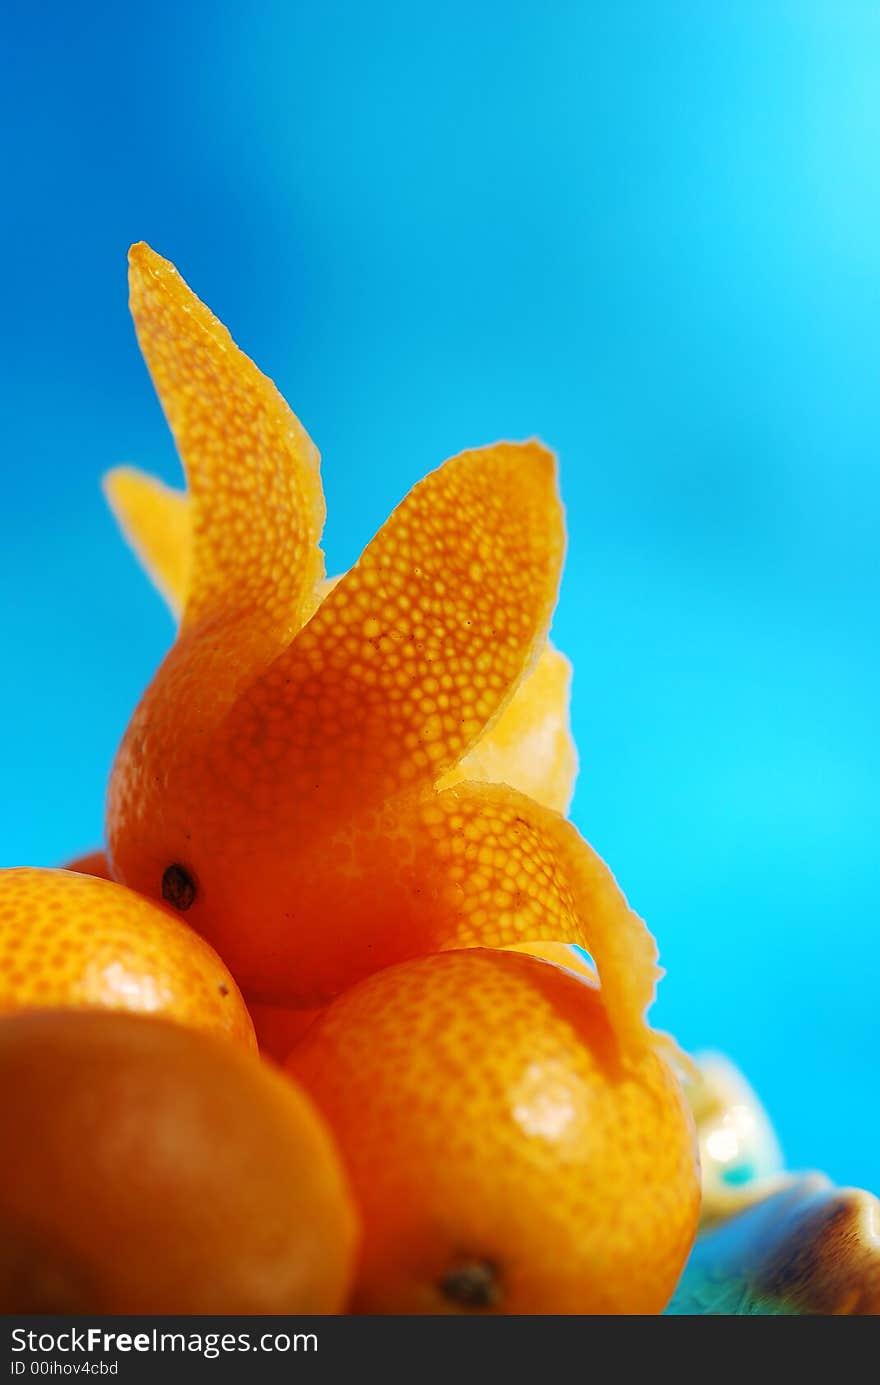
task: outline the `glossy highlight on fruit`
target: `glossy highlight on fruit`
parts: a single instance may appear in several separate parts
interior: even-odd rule
[[[512,783],[497,782],[508,750],[539,723],[543,698],[516,712],[516,699],[534,678],[555,703],[567,697],[567,668],[557,663],[540,682],[565,547],[554,457],[537,442],[502,443],[455,456],[412,488],[351,570],[327,589],[318,542],[324,515],[317,451],[281,397],[169,264],[143,245],[130,256],[131,305],[140,343],[176,439],[188,477],[191,553],[180,582],[181,622],[177,639],[128,727],[112,773],[106,821],[114,876],[150,897],[166,898],[167,871],[180,870],[190,882],[185,918],[217,947],[248,996],[259,1002],[305,1009],[317,1007],[375,968],[444,948],[548,940],[582,944],[592,954],[621,1040],[639,1048],[650,1041],[644,1017],[657,977],[653,939],[628,907],[606,866],[551,806],[565,796],[549,789],[537,803]],[[110,488],[118,511],[131,519],[140,504],[130,478]],[[169,572],[154,535],[140,546],[159,571]],[[550,776],[570,779],[574,763],[562,750]],[[483,737],[502,736],[491,754]]]
[[[354,1310],[366,1313],[656,1313],[663,1310],[672,1293],[696,1233],[701,1195],[695,1129],[680,1083],[663,1055],[650,1046],[633,1056],[619,1042],[598,989],[568,971],[524,954],[474,949],[419,958],[376,973],[333,1002],[308,1030],[291,1055],[287,1068],[309,1091],[337,1137],[364,1223],[364,1241],[353,1297]]]
[[[333,1141],[309,1099],[294,1083],[260,1060],[214,1038],[142,1016],[75,1011],[49,1011],[0,1017],[0,1089],[4,1098],[0,1134],[0,1311],[7,1313],[150,1314],[272,1314],[341,1312],[347,1299],[357,1242],[357,1219]]]
[[[170,911],[120,885],[101,878],[60,869],[17,868],[0,871],[0,1013],[37,1008],[80,1007],[130,1011],[159,1016],[224,1037],[253,1050],[255,1046],[253,1025],[234,979],[211,947]]]

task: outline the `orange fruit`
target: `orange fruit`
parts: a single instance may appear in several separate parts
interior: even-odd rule
[[[618,1041],[598,990],[560,967],[516,953],[473,949],[424,957],[377,972],[334,1001],[309,1029],[288,1059],[288,1069],[309,1091],[337,1137],[363,1221],[364,1239],[352,1303],[361,1313],[658,1313],[670,1298],[695,1235],[701,1197],[694,1125],[680,1084],[665,1058],[652,1045],[630,1055]]]
[[[281,1074],[255,1057],[209,1036],[141,1016],[79,1011],[45,1011],[0,1018],[0,1098],[4,1114],[0,1144],[0,1310],[6,1313],[175,1314],[270,1314],[339,1312],[348,1292],[356,1244],[356,1217],[332,1138],[306,1095]]]
[[[107,838],[115,876],[149,897],[166,900],[217,947],[246,993],[263,1004],[313,1009],[382,965],[448,948],[553,939],[583,944],[596,960],[609,1009],[635,1046],[647,1042],[644,1017],[656,980],[654,944],[597,857],[555,810],[568,803],[575,766],[567,713],[570,666],[547,645],[564,557],[565,529],[554,455],[538,441],[500,442],[452,457],[412,487],[352,567],[328,589],[319,545],[325,512],[317,449],[276,389],[169,264],[143,244],[130,250],[130,303],[138,339],[181,455],[189,488],[185,500],[129,471],[115,474],[108,487],[116,511],[181,616],[177,638],[132,718],[117,755],[108,792]]]
[[[98,849],[75,859],[66,864],[64,868],[71,871],[98,877],[107,880],[112,880],[113,877],[106,854],[103,850]]]
[[[172,912],[111,881],[62,869],[15,868],[0,871],[0,1013],[31,1008],[95,1007],[155,1014],[195,1028],[210,1031],[251,1048],[256,1046],[252,1023],[235,981],[214,950]]]

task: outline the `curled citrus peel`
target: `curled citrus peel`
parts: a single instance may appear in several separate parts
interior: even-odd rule
[[[104,477],[104,489],[107,500],[127,540],[178,621],[185,603],[189,582],[192,545],[190,503],[186,493],[175,489],[135,467],[119,466]]]
[[[650,1035],[644,1019],[657,976],[654,942],[597,856],[560,814],[504,783],[479,782],[481,756],[487,773],[503,774],[503,753],[490,754],[488,736],[536,720],[515,699],[549,657],[551,684],[565,692],[565,668],[545,648],[564,556],[564,529],[553,456],[537,442],[502,443],[456,456],[414,486],[352,568],[320,599],[323,504],[315,448],[279,396],[167,262],[142,245],[131,254],[131,304],[140,342],[177,441],[189,482],[192,538],[178,637],[131,721],[113,769],[108,804],[108,842],[115,876],[147,895],[163,896],[216,945],[248,995],[308,1009],[381,966],[430,951],[547,939],[582,944],[596,962],[608,1010],[621,1038],[640,1046]],[[140,504],[111,480],[111,496],[129,529]],[[142,541],[147,561],[161,570],[161,544]]]
[[[172,266],[141,244],[130,250],[130,303],[138,340],[186,467],[190,500],[191,556],[181,623],[182,632],[193,631],[219,617],[223,622],[240,615],[265,632],[267,646],[282,647],[295,631],[325,568],[318,542],[326,515],[316,447],[269,379],[236,347],[224,325],[189,290]]]
[[[481,735],[471,751],[444,777],[439,787],[449,787],[465,779],[508,783],[562,813],[568,812],[579,763],[570,728],[571,665],[568,659],[547,641],[533,668],[524,677],[510,701],[493,726]],[[132,466],[119,466],[106,475],[104,482],[105,495],[124,535],[177,620],[185,607],[191,566],[191,531],[190,504],[187,494]],[[337,578],[322,578],[313,590],[312,609],[316,609],[336,584]]]

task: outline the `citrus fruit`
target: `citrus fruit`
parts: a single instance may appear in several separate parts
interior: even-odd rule
[[[96,1007],[156,1014],[199,1029],[208,1030],[252,1048],[256,1045],[252,1023],[235,981],[213,949],[169,910],[111,881],[62,869],[16,868],[0,871],[0,1013],[31,1008]]]
[[[569,800],[575,764],[568,728],[569,665],[546,644],[566,548],[555,456],[537,440],[503,441],[452,457],[412,487],[348,572],[327,589],[320,543],[325,510],[317,450],[278,392],[166,260],[138,244],[130,252],[130,304],[141,348],[178,446],[187,476],[188,496],[173,498],[135,473],[118,473],[108,488],[119,515],[181,614],[177,638],[132,718],[116,758],[108,793],[107,836],[115,876],[148,897],[166,899],[217,947],[246,993],[263,1004],[317,1008],[361,977],[396,960],[468,944],[498,946],[544,938],[584,944],[595,958],[610,1007],[629,1014],[633,1041],[639,1043],[655,977],[653,944],[598,860],[553,810]]]
[[[314,1022],[291,1054],[287,1068],[309,1091],[337,1137],[364,1223],[364,1242],[352,1300],[355,1311],[366,1313],[657,1313],[670,1298],[695,1235],[701,1193],[693,1122],[680,1084],[662,1054],[649,1045],[634,1055],[621,1048],[598,989],[558,966],[518,953],[472,949],[424,957],[377,972],[334,1001]]]
[[[0,1311],[7,1313],[270,1314],[339,1312],[348,1291],[355,1249],[356,1219],[334,1143],[308,1097],[289,1079],[257,1058],[204,1034],[140,1016],[78,1011],[43,1011],[0,1018],[0,1099],[4,1113],[0,1142]]]

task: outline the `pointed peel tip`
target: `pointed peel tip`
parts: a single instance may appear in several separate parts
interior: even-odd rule
[[[527,461],[537,474],[541,475],[558,487],[558,459],[556,453],[539,438],[533,436],[518,442],[500,444],[509,449],[522,461]]]
[[[138,264],[148,263],[157,261],[164,262],[158,254],[147,242],[142,240],[131,244],[128,253],[128,259],[129,263]]]
[[[534,435],[521,439],[502,439],[489,446],[495,448],[520,454],[525,453],[537,459],[542,459],[555,465],[557,461],[555,452],[539,437]]]
[[[150,275],[157,278],[162,272],[176,276],[177,272],[173,263],[160,255],[144,241],[139,241],[131,245],[128,255],[129,279],[145,279]]]
[[[100,484],[105,499],[115,513],[126,485],[132,475],[136,473],[136,468],[122,464],[111,468],[102,475]]]

